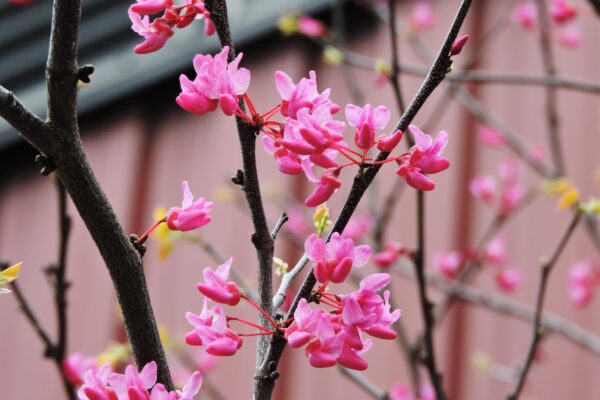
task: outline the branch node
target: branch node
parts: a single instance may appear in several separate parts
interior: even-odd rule
[[[94,66],[90,64],[87,64],[78,68],[78,79],[82,82],[86,83],[90,83],[91,81],[90,77],[94,72]]]
[[[233,183],[242,187],[244,187],[244,173],[242,170],[238,169],[235,176],[231,178],[231,180]]]
[[[142,258],[145,254],[147,249],[145,245],[143,242],[139,242],[139,238],[137,234],[130,234],[129,237],[130,242],[132,243],[134,248],[135,248]]]
[[[47,176],[57,168],[53,161],[47,156],[42,154],[38,154],[35,158],[35,162],[41,167],[40,173],[44,176]]]

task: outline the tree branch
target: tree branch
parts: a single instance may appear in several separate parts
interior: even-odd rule
[[[272,300],[273,293],[272,284],[272,267],[274,251],[274,240],[269,230],[264,210],[257,171],[255,150],[256,144],[256,138],[259,133],[257,128],[236,117],[237,130],[241,148],[243,168],[243,187],[248,205],[250,209],[255,232],[252,236],[252,242],[256,248],[258,263],[258,289],[261,308],[269,315],[273,315]],[[229,46],[229,61],[233,60],[235,56],[235,51],[230,32],[226,2],[222,0],[210,0],[205,2],[215,26],[222,47]],[[257,360],[257,371],[266,356],[270,338],[261,335],[258,339],[256,362]],[[259,315],[261,325],[269,328],[270,324],[264,315]],[[255,387],[259,386],[261,381],[261,374],[257,372],[255,379]],[[240,101],[241,108],[244,102]]]
[[[542,316],[544,302],[548,279],[551,272],[554,266],[569,240],[577,225],[581,216],[581,211],[577,210],[562,236],[557,246],[548,260],[543,262],[541,266],[541,277],[539,283],[537,295],[535,314],[533,326],[532,338],[529,347],[523,366],[516,383],[515,387],[512,392],[507,398],[510,400],[516,400],[519,396],[532,363],[540,340],[544,333],[541,328]]]

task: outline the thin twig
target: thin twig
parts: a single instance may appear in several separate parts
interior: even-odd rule
[[[289,219],[288,215],[284,212],[279,219],[276,224],[271,234],[272,239],[275,240],[279,232],[283,226],[288,220]]]
[[[391,75],[389,78],[400,115],[404,114],[405,106],[404,99],[403,99],[401,87],[401,80],[399,64],[399,47],[397,39],[398,39],[396,24],[395,0],[387,0],[387,4],[388,12],[390,17],[387,25],[388,25],[390,36],[391,56]]]
[[[348,378],[370,396],[371,398],[379,400],[388,400],[388,395],[386,391],[376,385],[366,377],[359,373],[353,370],[348,369],[344,367],[339,366],[338,369],[342,374],[344,376]]]
[[[559,122],[557,96],[556,88],[547,86],[545,100],[545,111],[547,124],[548,136],[552,158],[555,167],[560,175],[565,175],[565,164],[559,132]],[[557,72],[556,64],[552,48],[552,41],[550,29],[550,18],[547,3],[543,0],[537,0],[537,5],[539,10],[540,30],[540,38],[539,42],[542,55],[542,60],[546,77],[552,78]]]
[[[552,270],[558,259],[572,235],[581,217],[581,212],[578,208],[566,229],[549,259],[541,263],[540,279],[537,294],[535,314],[530,345],[514,389],[507,398],[510,400],[516,400],[520,394],[536,353],[539,342],[544,333],[541,327],[543,309],[548,279]]]

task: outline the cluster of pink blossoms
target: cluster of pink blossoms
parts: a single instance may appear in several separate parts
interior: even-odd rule
[[[497,204],[499,215],[507,215],[513,211],[519,205],[525,194],[525,189],[519,182],[520,167],[518,163],[514,161],[504,161],[499,164],[497,169],[500,180],[500,192],[497,196],[498,187],[498,183],[495,177],[489,175],[473,177],[468,188],[473,196],[488,206],[492,207]]]
[[[192,400],[200,390],[202,383],[202,374],[197,371],[192,374],[181,390],[169,391],[161,384],[157,384],[157,364],[153,361],[145,365],[139,374],[133,365],[126,366],[124,374],[114,373],[109,362],[100,368],[95,365],[95,360],[90,357],[85,357],[80,353],[75,353],[67,358],[63,364],[63,368],[70,383],[78,387],[77,396],[81,400]]]
[[[205,34],[209,36],[215,32],[215,28],[210,18],[210,14],[206,9],[202,0],[185,0],[184,4],[180,6],[175,6],[172,0],[136,0],[138,1],[129,8],[129,16],[132,22],[132,29],[141,36],[144,37],[144,42],[136,46],[134,50],[137,54],[142,54],[154,52],[162,48],[165,44],[174,34],[173,28],[184,28],[191,24],[195,19],[205,19]],[[154,19],[150,23],[150,15],[159,13],[163,13],[162,16]]]
[[[580,309],[588,305],[593,298],[595,289],[600,285],[600,263],[585,260],[576,262],[570,265],[568,279],[568,293],[572,303],[575,308]]]
[[[197,315],[188,311],[186,318],[193,328],[186,336],[186,343],[195,346],[203,346],[208,354],[219,356],[233,356],[243,344],[243,337],[266,335],[282,332],[292,348],[305,347],[305,351],[311,365],[317,367],[329,367],[338,363],[349,368],[360,370],[365,370],[369,364],[360,356],[371,347],[371,340],[363,338],[363,333],[382,339],[392,339],[397,336],[391,326],[400,316],[400,310],[390,311],[389,291],[379,294],[392,278],[387,274],[373,274],[363,279],[358,290],[347,295],[336,295],[327,290],[330,283],[343,283],[353,267],[360,267],[366,264],[372,252],[367,245],[355,246],[352,239],[346,239],[335,232],[328,243],[312,234],[305,242],[305,250],[315,265],[313,270],[319,286],[308,300],[331,307],[330,311],[311,308],[305,299],[300,301],[292,319],[287,321],[276,321],[251,299],[242,294],[235,283],[228,281],[232,258],[215,270],[208,267],[203,270],[204,282],[198,284],[197,288],[204,296],[202,312]],[[208,299],[220,304],[235,306],[243,299],[263,314],[271,325],[270,329],[237,317],[227,316],[219,305],[208,308]],[[230,325],[233,320],[253,328],[255,332],[245,333],[235,332]]]
[[[478,255],[473,249],[467,249],[463,251],[455,250],[436,254],[434,258],[434,266],[441,275],[450,280],[456,279],[460,274],[467,262],[472,261],[490,265],[495,267],[495,281],[499,289],[505,292],[513,292],[521,283],[523,279],[521,271],[517,268],[511,266],[507,266],[508,259],[505,239],[501,236],[496,236],[484,246],[482,252]]]
[[[550,15],[555,27],[559,29],[557,41],[564,46],[569,47],[576,47],[580,46],[582,39],[580,29],[574,22],[577,15],[577,10],[565,0],[552,0],[550,11]],[[536,27],[538,20],[538,6],[535,0],[528,0],[518,5],[513,11],[512,16],[513,22],[524,29],[531,31]]]
[[[319,285],[310,299],[320,304],[331,307],[329,311],[311,308],[306,300],[301,299],[294,314],[294,321],[285,331],[285,337],[292,348],[305,347],[305,352],[311,365],[318,368],[329,367],[338,364],[356,370],[365,370],[369,364],[360,356],[372,346],[372,340],[363,338],[363,332],[372,337],[389,340],[395,338],[397,333],[390,327],[400,316],[400,310],[391,311],[389,301],[390,291],[385,291],[382,296],[379,292],[391,281],[390,275],[385,273],[373,274],[361,280],[358,291],[345,295],[336,295],[327,290],[329,283],[342,283],[348,275],[352,267],[361,267],[368,261],[371,251],[368,246],[354,246],[352,239],[345,239],[335,232],[328,244],[315,235],[310,236],[305,243],[305,251],[314,264],[313,271]]]
[[[352,165],[364,166],[377,163],[368,153],[373,148],[389,153],[396,147],[402,138],[402,131],[396,131],[392,134],[375,137],[376,131],[383,129],[390,120],[389,110],[384,106],[373,107],[369,103],[362,107],[349,104],[344,109],[349,126],[354,127],[354,141],[358,150],[351,149],[344,140],[345,122],[334,119],[334,115],[340,110],[339,106],[331,101],[329,88],[319,94],[315,73],[311,72],[308,78],[303,78],[296,84],[288,75],[281,71],[275,72],[275,85],[283,101],[264,114],[258,114],[246,93],[250,79],[250,71],[238,68],[242,54],[228,64],[229,49],[225,47],[216,57],[197,55],[193,62],[197,75],[193,81],[182,75],[181,80],[182,93],[177,97],[177,103],[186,110],[198,115],[213,111],[219,106],[226,115],[235,115],[256,127],[264,134],[263,144],[268,153],[273,155],[281,172],[293,175],[304,173],[310,181],[316,184],[314,191],[306,200],[307,206],[314,207],[327,201],[341,185],[339,178],[341,170]],[[419,190],[432,190],[436,185],[424,174],[433,174],[448,169],[449,161],[441,155],[447,143],[447,134],[441,131],[435,141],[412,124],[410,128],[417,144],[406,153],[378,163],[398,162],[399,168],[397,172],[408,184]],[[250,115],[238,107],[241,99],[246,100]],[[285,120],[280,122],[271,119],[279,111]],[[344,156],[349,162],[342,164],[335,160],[338,155]],[[313,169],[315,166],[325,169],[318,178]],[[458,44],[464,45],[466,37]]]

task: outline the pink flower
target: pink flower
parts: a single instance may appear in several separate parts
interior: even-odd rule
[[[582,43],[582,37],[580,29],[577,25],[573,24],[569,24],[563,29],[558,38],[560,44],[566,47],[575,48],[579,47]]]
[[[516,183],[520,174],[521,169],[520,165],[517,161],[513,160],[507,160],[501,162],[498,166],[497,171],[498,169],[498,174],[500,178],[505,185],[511,185]]]
[[[410,388],[406,385],[402,383],[397,383],[392,386],[388,393],[388,396],[389,400],[411,400],[411,393]]]
[[[138,14],[155,14],[161,12],[167,8],[171,7],[173,4],[173,0],[137,0],[136,4],[133,4],[130,8],[131,11]]]
[[[529,0],[519,5],[513,10],[512,17],[512,21],[516,24],[524,29],[529,30],[533,30],[537,22],[538,13],[538,9],[536,4],[533,0]]]
[[[265,135],[262,140],[264,149],[271,155],[275,157],[279,171],[286,174],[297,175],[303,171],[301,162],[302,161],[299,155],[282,146],[280,142],[276,141],[271,137]]]
[[[410,19],[410,25],[413,30],[417,31],[421,31],[426,30],[430,28],[434,25],[435,20],[432,7],[429,1],[425,0],[419,0],[415,5],[412,12]]]
[[[157,377],[157,363],[153,361],[144,366],[141,372],[138,373],[137,369],[134,366],[130,365],[125,369],[125,374],[114,373],[109,376],[108,381],[113,390],[118,394],[119,398],[126,398],[138,400],[149,399],[149,390],[155,385]]]
[[[236,353],[243,343],[242,339],[228,327],[226,315],[218,305],[209,310],[207,308],[207,302],[205,297],[201,314],[197,315],[190,312],[186,312],[186,319],[195,328],[185,336],[185,340],[188,345],[199,346],[204,346],[207,353],[216,356],[230,356]]]
[[[183,387],[181,391],[177,393],[179,400],[193,400],[194,398],[199,392],[201,388],[203,380],[202,374],[198,370],[192,374],[187,382]],[[154,395],[154,388],[151,394]],[[155,400],[153,397],[152,400]],[[162,399],[155,399],[160,400]]]
[[[469,38],[469,35],[464,35],[456,39],[453,43],[451,47],[450,54],[452,56],[459,55],[462,51],[463,48],[467,42]]]
[[[326,27],[322,22],[311,17],[306,15],[302,15],[298,20],[298,29],[300,33],[309,37],[322,37],[327,31]]]
[[[66,378],[73,386],[80,386],[84,381],[84,374],[88,371],[96,372],[97,368],[96,359],[93,357],[86,357],[83,353],[77,352],[72,354],[71,354],[64,359],[62,363],[62,368]]]
[[[525,191],[521,185],[517,184],[512,184],[505,188],[501,200],[500,213],[505,215],[508,214],[516,208],[522,199],[525,194]]]
[[[182,185],[184,194],[183,200],[181,208],[177,207],[173,207],[168,210],[166,219],[169,229],[179,231],[189,231],[203,226],[207,224],[211,221],[211,217],[208,214],[212,209],[214,205],[212,202],[208,201],[203,198],[199,198],[197,201],[193,202],[193,196],[189,189],[188,181],[183,181]]]
[[[313,367],[320,368],[330,367],[336,364],[338,358],[342,353],[344,345],[345,335],[345,331],[340,331],[336,333],[334,325],[331,321],[331,315],[324,312],[320,314],[320,321],[316,332],[315,339],[308,343],[305,349],[309,362]]]
[[[112,373],[112,369],[109,363],[107,363],[97,371],[92,369],[87,371],[84,375],[84,384],[79,389],[77,393],[79,400],[118,400],[117,393],[111,388],[107,386],[109,378]]]
[[[577,15],[577,11],[574,7],[569,4],[564,0],[553,0],[550,12],[553,20],[558,24],[562,24],[571,20]]]
[[[449,162],[442,154],[448,142],[448,134],[444,131],[439,132],[435,140],[430,136],[421,131],[416,125],[410,125],[409,128],[415,140],[415,145],[411,148],[407,157],[403,157],[398,160],[399,169],[395,172],[404,178],[409,185],[419,190],[428,191],[433,190],[435,186],[434,182],[424,175],[437,173],[449,168]]]
[[[200,292],[212,300],[216,302],[233,306],[237,305],[241,299],[241,294],[237,286],[234,282],[227,282],[232,262],[232,258],[229,258],[226,262],[218,267],[216,271],[214,271],[209,267],[204,268],[203,273],[205,283],[198,283],[197,287]]]
[[[312,234],[305,242],[305,250],[310,260],[315,263],[313,272],[318,282],[322,284],[326,283],[330,281],[334,283],[341,283],[345,280],[353,266],[358,267],[364,266],[369,260],[371,253],[370,247],[366,245],[354,246],[352,239],[344,239],[339,233],[335,232],[331,237],[330,241],[326,243],[315,234]]]
[[[483,260],[492,264],[497,265],[501,265],[505,263],[507,255],[506,243],[503,237],[498,235],[488,242],[483,251]]]
[[[333,119],[331,115],[331,111],[328,104],[322,104],[313,109],[311,113],[306,107],[297,111],[297,119],[288,117],[285,121],[283,140],[281,140],[281,144],[292,152],[301,155],[324,155],[324,157],[311,157],[311,161],[324,168],[329,168],[336,167],[339,165],[324,153],[324,152],[334,147],[336,143],[343,141],[343,132],[345,128],[345,123]]]
[[[298,348],[307,344],[311,339],[317,335],[317,329],[318,329],[323,311],[318,309],[312,309],[307,302],[306,299],[301,299],[299,302],[294,314],[294,320],[290,326],[286,330],[284,336],[291,348]]]
[[[392,242],[387,244],[382,252],[375,254],[373,258],[373,262],[378,266],[383,268],[388,267],[394,263],[405,251],[403,246],[399,243]]]
[[[305,199],[305,204],[309,207],[315,207],[327,201],[340,186],[341,188],[341,183],[338,179],[339,175],[339,169],[334,169],[325,171],[319,180],[317,186],[311,195]]]
[[[521,271],[515,268],[509,267],[511,268],[505,268],[498,272],[496,276],[496,283],[500,289],[506,292],[512,292],[521,284],[522,280],[522,275]]]
[[[330,89],[326,89],[323,93],[319,94],[317,90],[316,75],[314,71],[309,71],[309,78],[302,78],[296,86],[288,75],[281,71],[275,71],[275,84],[277,89],[283,100],[281,104],[281,115],[295,119],[298,111],[303,108],[307,108],[310,113],[311,111],[321,104],[328,104],[331,114],[335,114],[339,110],[339,106],[329,101]]]
[[[435,391],[432,385],[427,383],[422,383],[419,389],[419,393],[420,399],[418,400],[436,400],[436,396]]]
[[[469,189],[472,195],[479,200],[480,200],[489,205],[493,203],[496,189],[496,181],[493,177],[489,176],[480,176],[472,179],[469,185]]]
[[[371,229],[373,225],[373,217],[368,214],[359,214],[353,216],[348,222],[341,235],[347,239],[351,239],[354,241],[359,241],[367,235]]]
[[[503,136],[499,133],[488,126],[483,126],[480,131],[480,138],[484,145],[493,148],[499,148],[505,145],[505,141]]]
[[[590,303],[593,297],[594,287],[598,280],[598,267],[588,261],[579,261],[570,265],[569,269],[568,284],[568,290],[569,296],[574,307],[578,309],[585,307]]]
[[[354,135],[355,142],[358,147],[364,150],[370,150],[375,144],[375,131],[383,129],[389,121],[390,115],[388,108],[384,106],[373,107],[367,103],[363,108],[359,107],[355,105],[351,104],[346,105],[345,112],[347,120],[349,125],[356,128]]]
[[[145,41],[134,48],[134,52],[141,54],[151,53],[162,48],[168,40],[174,33],[166,19],[162,18],[157,18],[151,23],[150,23],[148,14],[142,17],[130,8],[129,11],[129,16],[132,23],[131,27],[133,31],[144,37]]]
[[[403,132],[397,129],[393,134],[389,135],[384,134],[380,135],[377,141],[377,149],[383,152],[392,152],[401,140],[403,136]]]
[[[244,53],[239,54],[232,62],[228,64],[229,47],[225,46],[220,53],[214,56],[198,54],[194,58],[194,67],[197,75],[193,82],[184,75],[179,76],[182,91],[176,99],[177,103],[187,111],[199,115],[215,110],[218,105],[226,115],[232,115],[239,109],[239,99],[247,91],[250,80],[250,71],[245,68],[237,68]]]
[[[460,271],[461,267],[463,263],[463,257],[461,253],[457,251],[451,251],[449,252],[441,253],[437,254],[434,258],[434,264],[439,273],[446,278],[451,280],[456,278]]]

